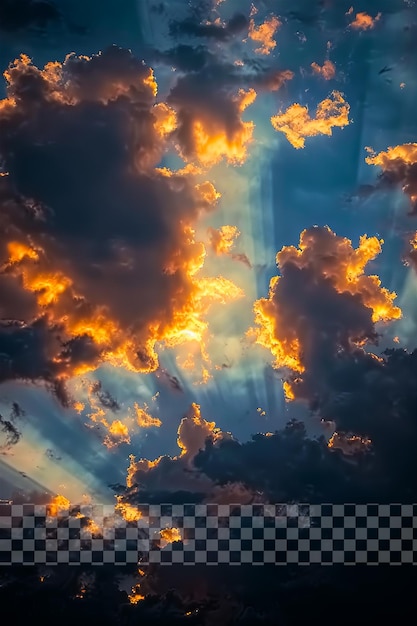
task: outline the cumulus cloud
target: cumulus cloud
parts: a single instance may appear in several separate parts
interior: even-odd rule
[[[254,305],[256,327],[250,330],[249,334],[257,344],[269,349],[274,359],[274,367],[291,373],[284,387],[289,398],[303,397],[312,400],[327,383],[325,372],[333,367],[332,363],[343,353],[351,353],[361,349],[364,344],[377,342],[378,336],[375,324],[401,318],[401,311],[394,303],[396,295],[383,288],[378,276],[365,274],[366,265],[381,252],[381,242],[375,237],[362,236],[356,250],[349,239],[338,236],[327,227],[312,227],[301,232],[299,247],[285,246],[277,255],[277,264],[280,274],[271,279],[268,297],[257,300]]]
[[[53,61],[40,70],[24,54],[6,70],[7,98],[0,102],[0,152],[5,175],[0,178],[2,204],[0,254],[0,283],[2,315],[0,377],[5,378],[42,379],[53,385],[71,375],[83,373],[105,362],[139,372],[155,371],[159,365],[155,344],[178,345],[192,336],[203,344],[206,331],[205,311],[212,302],[224,302],[226,292],[240,298],[242,291],[222,277],[199,279],[198,272],[204,263],[205,245],[195,240],[193,226],[201,215],[212,210],[219,195],[209,181],[196,180],[192,168],[181,173],[157,168],[162,156],[173,145],[168,142],[179,118],[179,137],[184,129],[184,114],[180,106],[177,112],[164,102],[156,103],[157,86],[152,70],[127,51],[114,46],[93,57],[68,55],[63,64]],[[240,94],[229,105],[234,117],[249,103],[247,94]],[[243,143],[253,130],[235,118],[236,132]],[[171,98],[186,107],[186,94],[176,97]],[[210,144],[207,127],[203,125],[203,143]],[[190,106],[198,114],[195,100]]]
[[[385,151],[376,153],[370,148],[366,148],[370,154],[365,159],[366,163],[377,166],[382,170],[379,185],[383,187],[400,186],[405,194],[409,197],[411,206],[410,211],[410,215],[417,215],[417,143],[408,143],[390,147]]]
[[[187,161],[195,161],[204,167],[210,167],[224,160],[231,164],[239,165],[246,161],[248,154],[248,147],[253,139],[254,125],[253,121],[242,121],[242,114],[255,100],[257,95],[254,89],[236,89],[224,72],[225,67],[218,67],[219,74],[214,66],[209,66],[204,73],[190,74],[180,77],[167,98],[168,103],[178,111],[178,125],[175,131],[175,139],[177,140],[181,156]]]
[[[256,502],[259,497],[240,480],[233,481],[229,480],[224,481],[220,484],[214,481],[196,465],[196,460],[209,444],[218,445],[222,442],[233,441],[232,435],[222,431],[216,427],[215,422],[209,422],[201,416],[200,407],[194,403],[191,407],[187,416],[182,419],[178,431],[178,437],[177,442],[181,452],[176,456],[172,457],[164,455],[153,461],[146,459],[137,459],[131,454],[126,481],[127,489],[121,489],[122,493],[118,497],[120,503],[140,504],[143,500],[162,502],[166,501],[175,502],[244,503]]]
[[[343,128],[349,124],[349,114],[350,106],[344,99],[342,94],[337,91],[333,91],[329,98],[327,98],[318,104],[316,111],[315,118],[310,116],[308,107],[296,103],[292,105],[284,112],[271,117],[271,124],[276,131],[284,133],[288,141],[297,149],[305,147],[305,138],[320,135],[324,135],[331,136],[333,127],[338,127]]]

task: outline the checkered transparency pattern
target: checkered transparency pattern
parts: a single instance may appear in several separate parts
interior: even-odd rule
[[[139,505],[140,515],[136,521],[126,521],[112,505],[85,505],[69,511],[59,511],[57,515],[50,515],[47,506],[28,504],[0,504],[0,564],[126,564],[130,563],[187,564],[404,564],[417,564],[417,504],[320,504],[228,505],[206,504],[174,505]]]

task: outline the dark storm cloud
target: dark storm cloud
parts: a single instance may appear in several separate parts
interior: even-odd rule
[[[254,436],[252,442],[241,444],[235,441],[221,442],[217,445],[209,445],[195,458],[195,465],[217,483],[240,480],[251,489],[263,491],[271,502],[289,501],[324,502],[348,501],[412,502],[416,492],[417,484],[414,474],[410,470],[417,441],[417,424],[414,416],[417,403],[416,351],[410,354],[399,349],[385,354],[381,362],[365,354],[352,354],[333,361],[331,370],[326,371],[321,385],[322,393],[318,393],[313,408],[319,419],[332,420],[338,433],[351,433],[370,438],[372,442],[370,450],[352,456],[353,463],[349,463],[341,451],[328,448],[325,441],[307,439],[303,424],[292,424],[283,431],[268,437],[261,435]]]
[[[416,477],[411,470],[417,441],[417,423],[415,417],[417,402],[417,351],[410,353],[400,349],[387,351],[378,359],[362,351],[335,356],[329,370],[320,370],[316,394],[310,410],[315,418],[332,424],[328,437],[334,430],[347,437],[354,435],[371,439],[370,448],[358,446],[353,455],[329,446],[324,436],[315,439],[309,438],[302,422],[292,421],[283,429],[274,433],[253,435],[250,441],[243,443],[229,437],[200,439],[199,449],[188,464],[183,457],[162,457],[156,462],[141,460],[131,463],[128,488],[114,487],[125,501],[132,503],[151,502],[161,503],[214,502],[220,503],[281,502],[414,502],[417,485]]]
[[[170,35],[176,37],[180,37],[185,35],[191,37],[213,39],[219,41],[225,41],[247,30],[249,22],[246,16],[240,13],[235,13],[226,23],[202,23],[193,17],[189,17],[182,21],[171,21],[170,26]]]
[[[3,321],[1,328],[1,359],[0,378],[44,379],[55,384],[59,395],[63,393],[62,378],[85,366],[97,366],[104,352],[123,349],[122,361],[141,371],[157,367],[152,341],[163,340],[165,331],[185,306],[195,286],[186,270],[198,250],[185,229],[215,202],[214,188],[208,183],[198,186],[192,177],[161,174],[155,167],[166,148],[164,120],[171,112],[165,105],[154,108],[156,87],[152,71],[127,50],[112,47],[92,58],[68,56],[63,65],[53,62],[40,71],[24,56],[7,70],[8,98],[0,104],[0,152],[5,175],[0,178],[2,188],[0,304]]]

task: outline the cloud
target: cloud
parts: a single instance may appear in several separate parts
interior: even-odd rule
[[[175,138],[178,143],[180,154],[186,162],[195,161],[203,167],[210,167],[224,160],[230,164],[239,165],[245,162],[248,156],[248,147],[252,141],[255,124],[251,121],[242,121],[242,114],[255,100],[257,95],[254,89],[234,89],[225,67],[221,67],[209,66],[204,72],[180,77],[167,98],[168,103],[178,111],[178,125],[175,131]]]
[[[240,231],[234,226],[226,225],[219,228],[220,229],[209,228],[208,231],[210,239],[210,244],[215,253],[220,256],[223,255],[229,256],[233,259],[244,263],[247,267],[251,267],[251,263],[245,253],[236,253],[232,251],[235,244],[235,239],[240,236]]]
[[[212,22],[206,21],[202,23],[198,21],[195,17],[189,17],[181,21],[173,20],[170,24],[170,35],[176,37],[185,35],[191,37],[212,39],[219,41],[226,41],[244,31],[248,28],[248,20],[242,13],[235,13],[227,22],[223,22],[218,18]]]
[[[355,19],[350,23],[350,27],[356,30],[365,30],[374,29],[376,22],[381,18],[381,13],[378,13],[374,18],[370,15],[365,12],[360,12],[356,14]],[[348,12],[350,15],[353,11],[353,9]]]
[[[320,393],[322,384],[327,384],[325,373],[340,354],[358,351],[364,344],[377,342],[378,335],[375,324],[401,318],[401,311],[394,303],[396,295],[383,288],[378,276],[364,274],[366,265],[381,252],[381,242],[375,237],[362,236],[356,250],[349,239],[338,236],[327,227],[312,227],[301,232],[299,247],[285,246],[277,255],[277,265],[281,275],[271,279],[268,297],[257,300],[254,305],[256,327],[249,331],[249,335],[258,344],[269,349],[274,359],[274,368],[290,372],[285,389],[290,399],[303,397],[311,401],[316,393]]]
[[[211,61],[213,57],[212,53],[203,45],[193,46],[181,43],[174,47],[163,51],[155,49],[149,51],[149,57],[157,63],[163,63],[175,68],[184,72],[195,72],[199,71]]]
[[[409,197],[411,206],[410,215],[417,215],[417,143],[407,143],[388,148],[387,150],[376,153],[370,148],[366,148],[370,154],[365,160],[367,164],[379,167],[382,171],[380,178],[379,186],[387,187],[400,185],[404,193]]]
[[[269,70],[262,73],[259,73],[253,81],[254,86],[260,90],[273,91],[278,91],[288,80],[292,80],[294,76],[293,72],[289,70]]]
[[[0,439],[0,451],[4,451],[15,445],[19,442],[22,433],[17,429],[16,421],[25,415],[25,412],[23,411],[18,403],[14,402],[11,408],[8,419],[3,417],[3,416],[0,412],[0,431],[5,436]]]
[[[224,278],[200,278],[198,272],[204,264],[205,247],[195,239],[193,226],[202,214],[212,211],[219,196],[210,182],[195,178],[192,168],[182,174],[157,168],[163,155],[174,145],[169,141],[178,117],[180,137],[185,122],[182,107],[176,112],[165,102],[156,103],[157,86],[152,70],[127,51],[114,46],[91,58],[69,55],[63,63],[48,63],[43,70],[36,68],[24,54],[6,70],[7,98],[0,102],[0,153],[5,175],[0,178],[0,188],[4,209],[1,216],[0,267],[0,290],[15,296],[1,299],[2,313],[1,340],[1,379],[43,379],[53,385],[67,377],[94,369],[104,362],[139,372],[155,371],[159,365],[155,344],[178,345],[192,337],[203,345],[208,325],[204,318],[208,306],[215,302],[225,302],[227,293],[238,299],[243,292]],[[248,94],[239,94],[229,103],[232,116],[238,116],[248,103]],[[231,122],[240,141],[252,134],[252,129],[237,118]],[[176,99],[186,106],[186,93]]]
[[[255,50],[255,52],[262,55],[269,55],[276,46],[276,42],[274,38],[275,33],[281,25],[281,23],[278,18],[274,16],[270,16],[261,24],[257,26],[255,24],[255,20],[251,18],[249,26],[248,37],[257,44],[261,44]]]
[[[314,73],[320,76],[326,80],[330,80],[334,78],[336,73],[336,69],[334,64],[331,60],[326,59],[322,67],[315,62],[314,61],[311,65]]]
[[[160,427],[162,423],[160,419],[152,417],[146,409],[141,407],[136,403],[134,405],[134,409],[137,425],[142,428],[156,427]]]
[[[177,442],[181,452],[176,456],[172,457],[164,455],[153,461],[145,459],[136,460],[134,455],[130,455],[130,463],[127,473],[126,484],[127,488],[116,487],[121,495],[117,496],[121,503],[139,504],[144,501],[161,502],[167,501],[174,502],[192,502],[227,503],[231,501],[235,503],[247,503],[256,501],[256,495],[239,480],[235,482],[226,480],[223,484],[217,484],[195,465],[195,460],[210,442],[215,446],[225,441],[232,441],[231,433],[226,433],[217,428],[214,422],[208,422],[201,415],[200,407],[193,402],[186,417],[182,418],[178,431],[178,437]]]
[[[182,536],[180,530],[177,528],[165,528],[160,531],[161,539],[161,545],[166,544],[164,545],[178,541],[182,541]]]
[[[271,117],[271,124],[276,131],[284,133],[288,141],[297,149],[305,147],[305,138],[320,135],[324,135],[331,136],[333,127],[338,127],[342,128],[346,126],[350,123],[348,115],[349,115],[350,106],[344,99],[342,94],[337,91],[333,91],[329,98],[327,98],[318,104],[315,117],[313,119],[309,114],[308,107],[296,103],[292,105],[283,113]]]
[[[345,455],[349,456],[353,455],[354,456],[367,450],[372,443],[370,439],[363,439],[360,437],[353,435],[342,435],[339,433],[335,432],[330,439],[327,446],[331,449],[340,449]]]
[[[120,405],[116,399],[107,391],[103,390],[101,381],[98,380],[93,382],[90,388],[90,392],[96,396],[100,403],[103,408],[116,412],[120,410]]]

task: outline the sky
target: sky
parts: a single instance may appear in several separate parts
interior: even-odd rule
[[[114,504],[125,519],[138,519],[140,504],[230,504],[416,502],[415,450],[417,445],[417,133],[416,102],[417,6],[414,0],[295,0],[88,0],[0,0],[0,449],[0,499],[50,504],[50,511],[86,502]],[[24,621],[36,614],[42,621],[105,623],[282,624],[293,626],[312,621],[346,624],[398,620],[412,607],[415,583],[406,568],[291,568],[215,567],[149,567],[146,573],[135,563],[121,574],[113,568],[3,568],[0,572],[0,603]],[[167,529],[167,542],[178,539],[179,529]]]
[[[412,351],[416,346],[417,283],[412,258],[405,266],[416,226],[409,212],[414,201],[411,147],[396,159],[380,156],[390,148],[416,142],[415,3],[399,0],[360,3],[299,1],[292,12],[285,1],[164,2],[107,0],[103,3],[57,0],[42,19],[28,0],[22,0],[19,15],[5,1],[0,8],[0,65],[4,74],[0,107],[2,224],[1,257],[0,412],[2,416],[1,460],[51,491],[75,501],[86,493],[98,501],[114,501],[113,484],[124,484],[131,457],[153,461],[163,455],[186,455],[196,441],[185,429],[194,423],[197,438],[214,433],[211,423],[243,444],[254,434],[276,432],[292,418],[303,419],[311,436],[334,432],[322,426],[323,412],[311,410],[321,368],[314,333],[321,332],[337,350],[362,346],[377,353],[397,346]],[[327,278],[341,297],[334,306],[321,281]],[[284,247],[297,246],[305,228],[308,246],[298,252]],[[358,269],[353,250],[361,246],[366,262]],[[283,276],[268,295],[271,278]],[[364,277],[378,274],[381,287]],[[367,255],[363,234],[374,252]],[[383,333],[376,347],[375,333]]]

